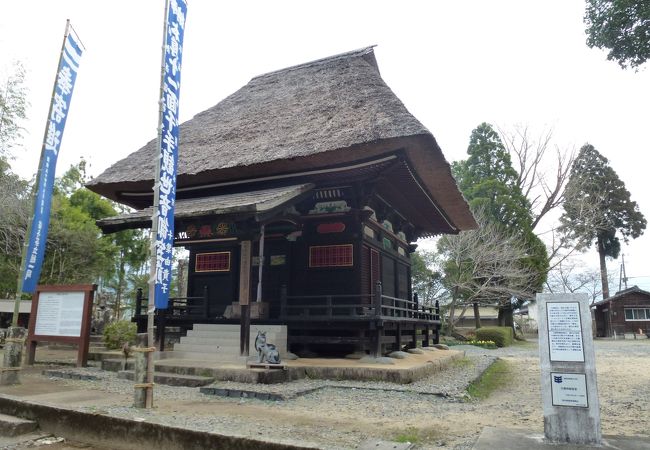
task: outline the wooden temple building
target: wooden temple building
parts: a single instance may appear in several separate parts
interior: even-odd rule
[[[377,355],[399,348],[437,340],[440,321],[435,309],[421,305],[412,289],[410,256],[418,238],[476,228],[476,223],[451,174],[451,170],[432,134],[411,115],[381,78],[372,46],[258,76],[232,95],[181,125],[175,211],[175,245],[189,249],[188,298],[172,299],[169,308],[158,312],[158,328],[170,325],[191,329],[197,323],[239,324],[242,310],[249,312],[252,324],[279,324],[287,327],[287,348],[294,352],[306,349],[323,355],[362,351]],[[156,139],[117,163],[89,183],[88,189],[136,209],[131,212],[97,222],[105,233],[150,226]],[[134,319],[143,327],[146,318],[140,309]]]

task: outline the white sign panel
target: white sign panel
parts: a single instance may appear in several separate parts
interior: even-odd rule
[[[586,382],[586,375],[577,373],[563,373],[551,372],[552,400],[552,405],[557,406],[588,407],[587,389]]]
[[[85,292],[41,292],[39,295],[38,307],[34,335],[56,336],[65,336],[80,337],[83,316],[84,300]]]
[[[584,362],[584,353],[582,337],[582,330],[580,316],[580,307],[578,302],[548,302],[546,306],[549,339],[550,361]]]

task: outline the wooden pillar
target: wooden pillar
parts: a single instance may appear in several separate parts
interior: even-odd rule
[[[286,318],[287,314],[287,301],[288,291],[286,283],[281,285],[280,302],[280,319],[283,320]]]
[[[395,337],[396,351],[401,351],[402,347],[401,342],[401,333],[402,329],[401,324],[400,322],[396,322],[396,333]]]
[[[428,347],[430,343],[429,341],[430,337],[430,329],[429,325],[426,325],[424,330],[423,343],[423,347]]]
[[[375,329],[374,338],[373,355],[376,359],[377,358],[382,356],[382,345],[383,329],[380,327],[378,325]]]
[[[382,314],[382,286],[380,281],[377,281],[375,287],[374,298],[374,302],[375,316],[379,318]]]
[[[157,323],[156,325],[157,337],[159,345],[159,351],[163,352],[165,348],[166,330],[166,319],[167,309],[162,310],[161,308],[156,311],[156,317]],[[173,309],[173,301],[170,300],[170,305]]]
[[[204,312],[204,316],[206,319],[209,318],[210,310],[209,300],[208,291],[208,287],[206,284],[203,289],[203,300]]]
[[[251,240],[240,242],[241,249],[240,252],[240,267],[239,300],[240,308],[241,312],[240,317],[240,356],[249,356],[250,326],[250,282],[251,260]]]
[[[143,293],[142,288],[138,288],[137,290],[136,297],[136,315],[141,315],[142,313],[142,307]]]

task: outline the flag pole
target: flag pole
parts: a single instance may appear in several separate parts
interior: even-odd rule
[[[17,327],[20,310],[20,303],[22,295],[22,289],[24,274],[26,268],[28,247],[32,229],[32,224],[35,214],[36,196],[32,195],[31,208],[32,214],[28,222],[25,235],[24,235],[21,258],[21,264],[17,279],[17,286],[14,305],[14,311],[12,319],[12,327]],[[45,143],[47,138],[48,126],[46,125],[43,138],[37,174],[35,182],[35,188],[32,193],[33,194],[38,191],[38,184],[42,174],[42,169],[45,152]],[[69,18],[67,20],[60,53],[59,64],[57,67],[57,76],[59,70],[60,62],[64,52],[67,38],[71,27]],[[56,91],[57,79],[55,75],[47,118],[52,116],[53,101]]]
[[[150,238],[150,268],[149,291],[147,307],[147,344],[150,351],[147,352],[146,390],[145,399],[145,408],[153,408],[154,364],[153,358],[154,336],[154,326],[155,298],[155,287],[157,263],[157,257],[156,244],[158,229],[158,217],[160,186],[160,174],[161,164],[159,150],[161,147],[162,139],[163,101],[165,66],[165,49],[167,37],[167,21],[169,10],[169,0],[165,0],[165,7],[163,25],[163,40],[161,50],[161,68],[159,96],[159,117],[157,135],[158,149],[155,153],[155,169],[153,191],[153,201],[152,222]]]

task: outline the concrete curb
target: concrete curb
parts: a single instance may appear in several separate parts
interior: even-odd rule
[[[40,430],[72,440],[91,444],[98,443],[116,450],[126,450],[148,448],[159,450],[203,450],[209,448],[216,448],[225,450],[264,449],[276,450],[292,449],[296,450],[319,448],[314,446],[307,446],[270,442],[235,436],[229,436],[145,422],[140,422],[98,414],[93,414],[47,405],[28,402],[0,396],[0,413],[6,414],[38,422]]]

